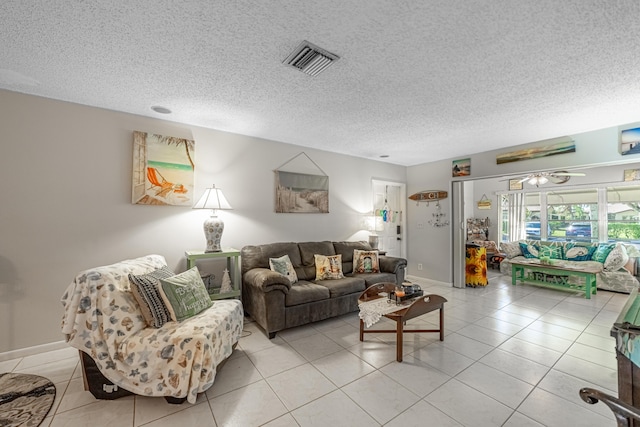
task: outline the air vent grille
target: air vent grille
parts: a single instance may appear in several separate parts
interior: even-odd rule
[[[307,41],[303,41],[283,62],[285,64],[295,68],[311,76],[316,76],[328,67],[335,61],[340,58],[336,55],[331,53],[312,44]]]

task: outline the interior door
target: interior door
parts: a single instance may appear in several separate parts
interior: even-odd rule
[[[380,225],[382,229],[375,232],[379,237],[379,250],[386,251],[388,256],[405,257],[406,250],[405,235],[406,190],[405,184],[378,180],[372,180],[373,202],[373,211],[383,219]]]

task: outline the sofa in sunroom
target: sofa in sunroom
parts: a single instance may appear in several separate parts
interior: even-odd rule
[[[587,266],[596,268],[600,271],[596,275],[596,287],[600,289],[624,293],[629,293],[640,286],[640,284],[634,275],[637,259],[640,255],[640,251],[633,245],[619,242],[615,243],[592,243],[584,242],[519,240],[515,242],[501,243],[500,251],[506,255],[499,268],[502,274],[512,275],[512,261],[518,261],[545,258],[550,258],[556,265],[575,266]]]

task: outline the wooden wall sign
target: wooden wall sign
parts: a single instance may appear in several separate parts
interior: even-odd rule
[[[419,202],[425,202],[436,201],[447,198],[448,194],[446,191],[436,190],[426,190],[414,194],[410,196],[409,195],[409,199]]]

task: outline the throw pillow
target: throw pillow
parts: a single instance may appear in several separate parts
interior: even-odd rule
[[[613,249],[615,246],[615,244],[606,244],[601,243],[597,247],[594,253],[593,252],[592,260],[600,262],[604,264],[605,261],[609,254]]]
[[[538,250],[539,250],[537,246],[533,244],[524,243],[520,242],[519,244],[523,255],[527,258],[538,258]]]
[[[173,321],[181,321],[194,316],[204,310],[209,308],[213,303],[208,294],[197,267],[194,267],[182,273],[165,279],[160,279],[160,293]]]
[[[506,257],[510,259],[515,257],[518,256],[523,255],[520,246],[518,242],[504,242],[506,243],[501,243],[500,247],[502,252],[505,253]]]
[[[354,256],[353,260],[354,264],[354,272],[361,273],[380,273],[379,262],[378,258],[379,254],[378,251],[369,251],[359,250],[355,249],[354,252]]]
[[[269,261],[270,269],[281,274],[286,276],[289,280],[292,285],[298,281],[297,275],[290,259],[286,254],[278,258],[270,258]]]
[[[596,249],[596,246],[588,246],[576,245],[567,243],[565,247],[564,259],[571,261],[590,261]]]
[[[337,255],[329,256],[314,254],[314,257],[316,269],[316,280],[327,280],[344,278],[342,270],[342,263],[341,254]]]
[[[129,280],[131,284],[131,291],[141,309],[143,317],[148,325],[155,328],[160,328],[167,322],[171,320],[170,315],[158,289],[160,285],[159,279],[168,278],[176,274],[166,266],[147,274],[143,275],[135,275],[129,274]]]
[[[558,246],[550,245],[544,245],[540,247],[538,253],[540,258],[546,257],[552,259],[563,259],[563,254],[562,247]]]
[[[616,271],[623,267],[629,261],[629,257],[626,248],[621,243],[617,243],[611,251],[605,260],[603,268],[608,271]]]

